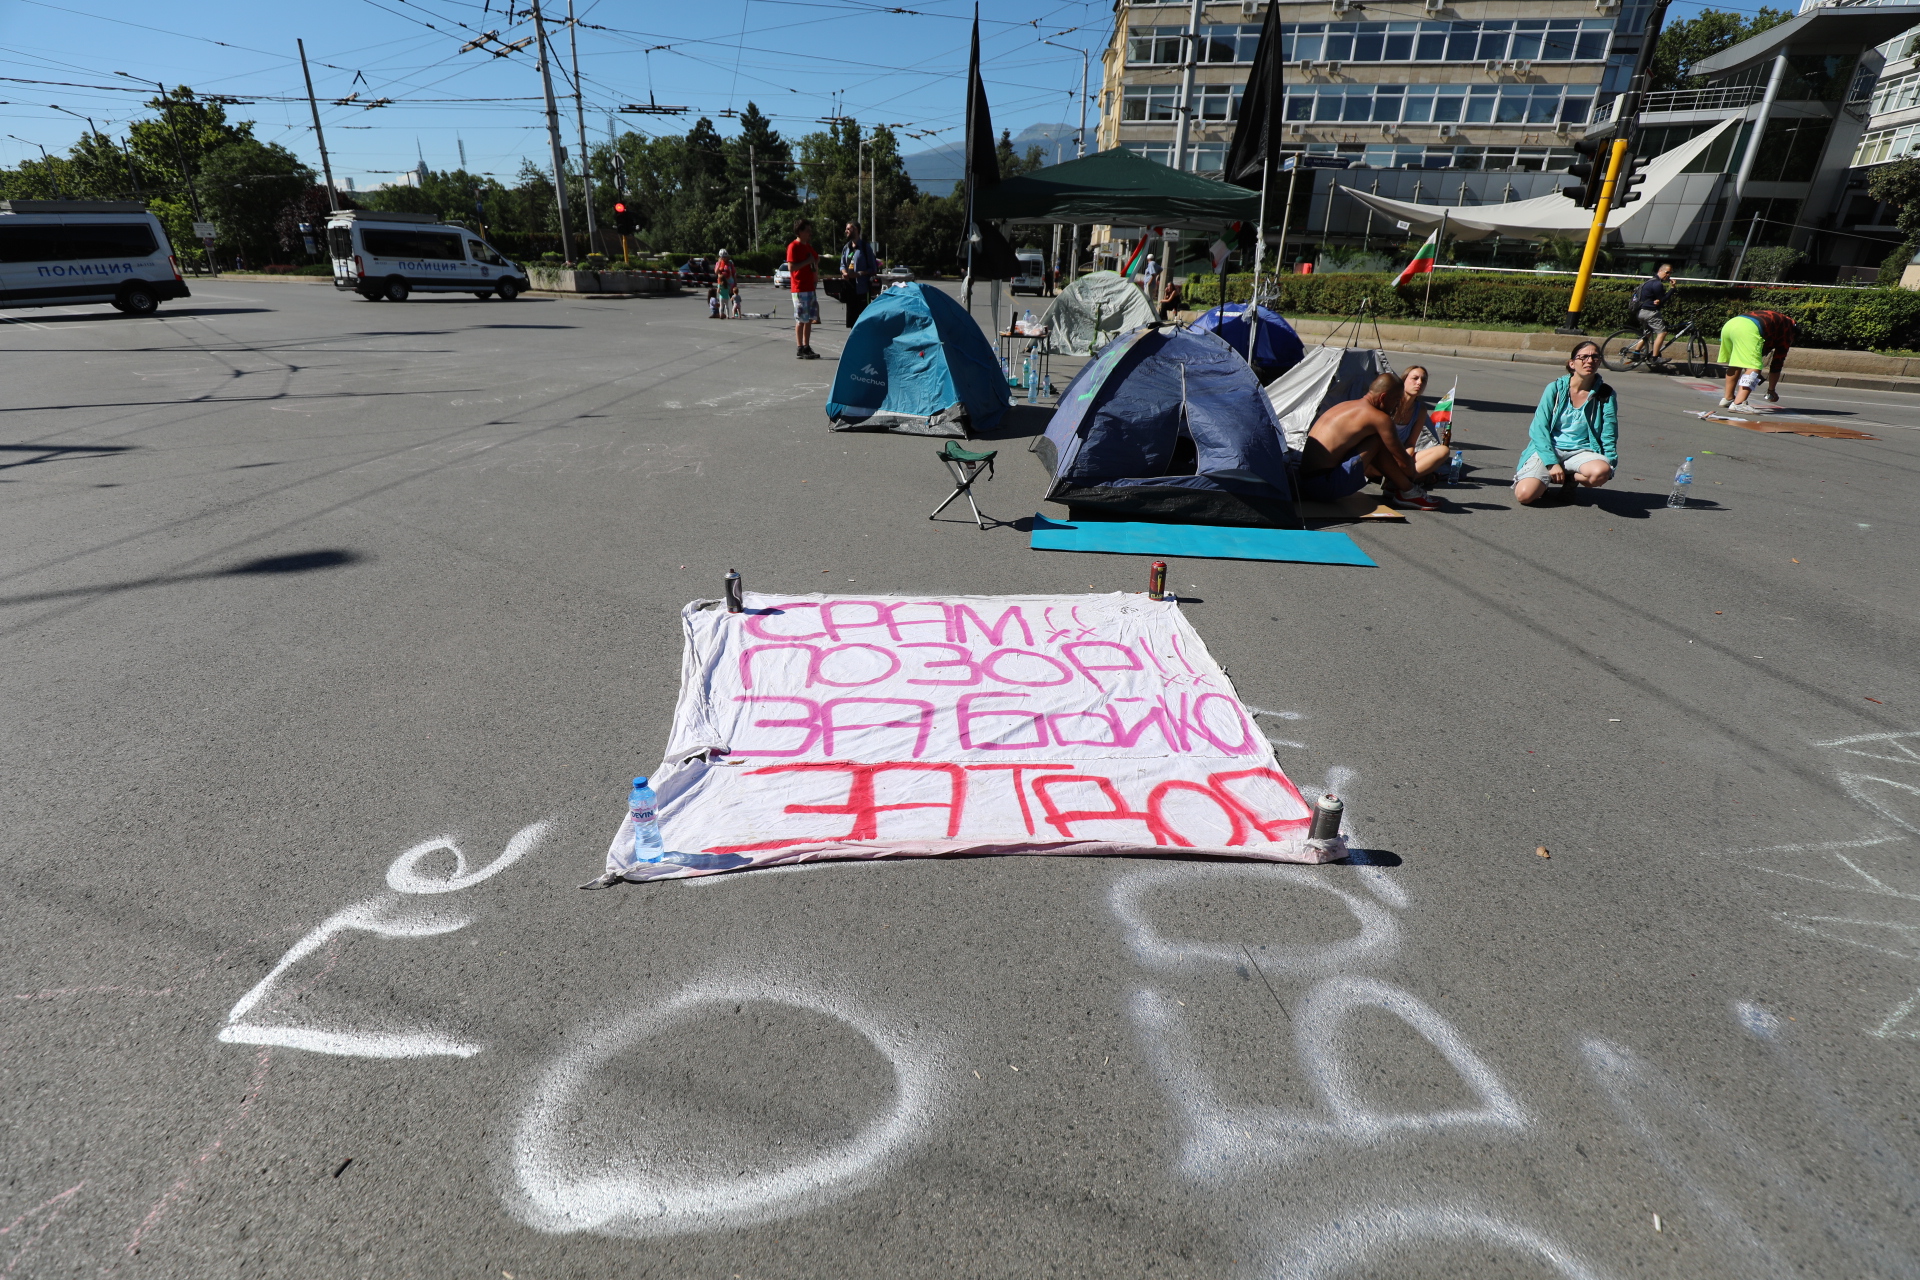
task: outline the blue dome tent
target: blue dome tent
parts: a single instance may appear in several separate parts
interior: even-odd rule
[[[1007,382],[995,353],[980,327],[951,296],[918,282],[886,289],[867,306],[847,338],[826,408],[834,430],[877,431],[964,438],[997,425],[1012,405]]]
[[[1304,343],[1297,333],[1277,312],[1261,307],[1258,311],[1257,337],[1250,362],[1264,383],[1288,371],[1300,362],[1305,353]],[[1249,323],[1246,317],[1247,303],[1229,303],[1204,313],[1188,326],[1195,330],[1215,332],[1235,350],[1246,356],[1248,352]]]
[[[1298,529],[1302,526],[1293,501],[1281,424],[1248,363],[1215,334],[1158,324],[1137,329],[1114,340],[1081,370],[1059,399],[1059,406],[1034,451],[1054,475],[1045,499],[1068,505],[1071,518],[1103,515],[1116,518]]]

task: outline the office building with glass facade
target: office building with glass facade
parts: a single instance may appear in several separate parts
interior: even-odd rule
[[[1424,0],[1426,20],[1358,21],[1361,5],[1282,3],[1289,137],[1307,151],[1347,156],[1352,165],[1376,169],[1443,168],[1542,171],[1572,162],[1567,143],[1578,136],[1597,99],[1624,89],[1648,9],[1582,0],[1490,0],[1452,5]],[[1180,109],[1190,5],[1120,0],[1112,39],[1103,56],[1100,142],[1171,162]],[[1218,172],[1259,34],[1263,5],[1238,1],[1203,5],[1186,167],[1199,172]]]

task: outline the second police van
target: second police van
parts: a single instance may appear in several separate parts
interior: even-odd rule
[[[502,256],[476,234],[460,226],[442,223],[432,215],[351,210],[333,213],[326,226],[336,289],[353,291],[370,300],[404,301],[411,292],[468,292],[481,299],[493,296],[510,302],[531,284],[524,268]]]

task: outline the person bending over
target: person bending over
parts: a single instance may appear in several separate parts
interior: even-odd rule
[[[1328,501],[1356,493],[1368,482],[1369,469],[1379,475],[1388,504],[1435,511],[1439,507],[1417,484],[1406,452],[1397,439],[1392,419],[1402,400],[1402,382],[1397,376],[1383,373],[1374,379],[1363,398],[1334,405],[1325,411],[1311,427],[1303,452],[1298,479],[1302,498]]]
[[[1720,331],[1718,359],[1727,369],[1724,394],[1719,403],[1721,409],[1747,410],[1752,392],[1761,380],[1761,368],[1770,355],[1771,365],[1766,377],[1768,402],[1779,403],[1777,387],[1786,357],[1796,336],[1796,323],[1785,312],[1761,309],[1730,318]]]
[[[1617,398],[1612,388],[1599,377],[1600,353],[1598,345],[1588,340],[1575,346],[1567,362],[1568,373],[1545,387],[1529,428],[1529,441],[1517,464],[1513,482],[1515,497],[1523,505],[1540,505],[1549,498],[1549,485],[1560,486],[1561,500],[1573,501],[1579,486],[1598,487],[1610,480],[1617,464]]]

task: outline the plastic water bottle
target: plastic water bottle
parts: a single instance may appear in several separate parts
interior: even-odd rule
[[[1464,459],[1463,452],[1455,450],[1452,455],[1448,465],[1447,482],[1448,486],[1458,486],[1463,478],[1464,468]]]
[[[629,799],[629,815],[634,836],[634,861],[656,862],[661,860],[663,845],[657,819],[657,802],[655,793],[648,785],[648,777],[635,777]]]
[[[1033,362],[1030,349],[1024,358],[1021,384],[1029,390],[1029,401],[1033,398],[1032,392],[1033,388]]]
[[[1009,359],[1005,356],[1000,356],[1000,363],[1002,368],[1003,376],[1007,381],[1009,386],[1014,385],[1014,381],[1011,371]]]
[[[1692,472],[1693,456],[1687,456],[1679,468],[1674,478],[1673,487],[1666,504],[1670,508],[1685,509],[1688,505],[1688,496],[1693,479]]]

